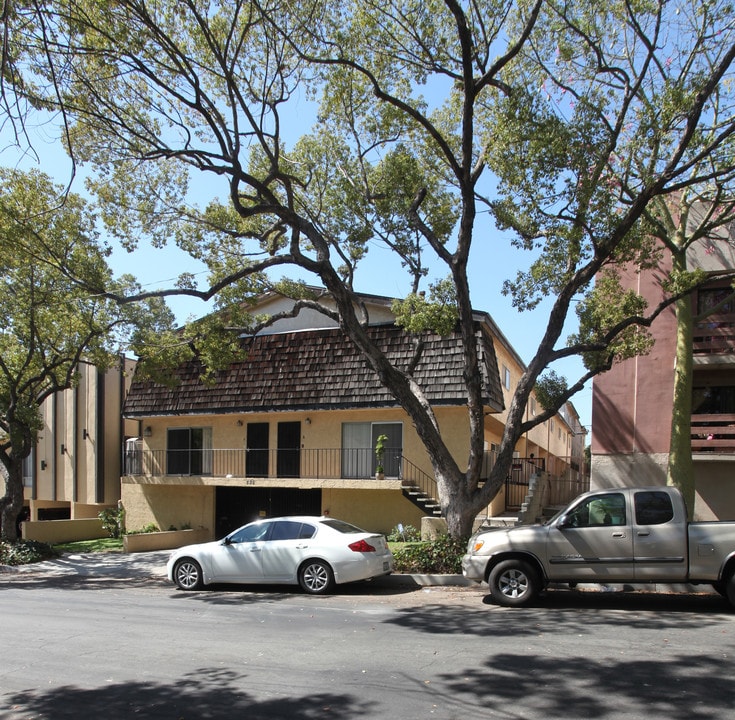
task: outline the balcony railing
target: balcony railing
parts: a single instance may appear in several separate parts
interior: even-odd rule
[[[262,450],[214,449],[145,450],[128,446],[125,452],[124,470],[126,475],[158,477],[167,476],[206,476],[215,478],[274,479],[298,478],[312,480],[349,479],[365,480],[374,479],[376,471],[374,450],[370,448],[358,449],[266,449]],[[580,458],[515,458],[506,482],[506,502],[510,508],[522,504],[528,489],[529,479],[539,469],[548,473],[550,497],[555,503],[564,503],[589,488],[589,478],[583,471],[584,467]],[[404,485],[416,486],[428,497],[438,499],[435,479],[402,455],[400,449],[386,449],[383,464],[387,479],[401,479]],[[484,457],[480,480],[488,479],[496,460],[495,452],[487,452]]]
[[[691,416],[691,444],[693,452],[735,453],[735,414],[696,414]]]
[[[128,448],[125,452],[125,474],[158,477],[169,475],[180,476],[195,476],[251,478],[355,479],[374,478],[376,471],[376,460],[373,448],[355,449],[198,449],[148,450]],[[402,470],[401,450],[386,448],[383,463],[386,478],[400,478]]]
[[[735,355],[735,315],[728,313],[719,313],[707,317],[703,322],[696,324],[693,335],[693,355]]]

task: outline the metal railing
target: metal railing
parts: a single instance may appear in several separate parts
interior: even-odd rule
[[[345,449],[338,448],[304,449],[195,449],[149,450],[128,448],[125,452],[125,474],[158,477],[170,475],[179,476],[195,476],[251,478],[357,479],[375,478],[376,470],[375,454],[373,448]],[[386,448],[383,463],[386,478],[400,478],[403,459],[400,449]]]
[[[367,480],[375,478],[376,470],[375,454],[372,448],[351,449],[333,448],[307,449],[201,449],[145,450],[140,447],[132,449],[128,445],[124,454],[124,474],[155,477],[170,476],[205,476],[217,478],[245,478],[252,479],[299,478],[313,480],[352,479]],[[549,504],[564,504],[589,488],[589,479],[580,460],[573,458],[530,458],[514,458],[506,482],[506,506],[510,509],[518,508],[524,502],[532,475],[540,470],[549,472]],[[385,452],[383,465],[386,479],[401,479],[403,484],[418,488],[425,496],[439,500],[435,478],[404,457],[399,448],[388,448]],[[495,464],[496,456],[495,452],[486,452],[483,461],[481,480],[487,480]]]

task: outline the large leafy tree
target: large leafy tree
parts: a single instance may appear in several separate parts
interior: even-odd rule
[[[106,261],[107,250],[98,241],[89,207],[76,195],[67,193],[42,173],[0,169],[0,314],[4,318],[0,334],[0,460],[5,491],[0,498],[0,538],[14,540],[17,536],[16,520],[23,506],[23,460],[30,454],[41,426],[39,407],[52,393],[74,387],[80,360],[85,359],[104,369],[114,362],[123,331],[134,329],[138,322],[163,322],[162,329],[171,319],[159,300],[146,310],[134,305],[122,309],[117,303],[90,293],[84,286],[104,286],[122,292],[135,292],[135,286],[129,281],[113,283]]]
[[[518,438],[552,414],[594,375],[651,345],[645,329],[663,308],[648,308],[635,294],[622,292],[610,268],[627,261],[643,266],[657,260],[650,238],[652,203],[715,180],[727,187],[732,164],[732,64],[735,54],[731,6],[726,0],[562,1],[551,0],[408,0],[282,3],[278,0],[66,0],[39,4],[15,3],[7,23],[6,109],[18,119],[18,92],[34,106],[57,109],[66,129],[65,140],[75,161],[88,163],[108,228],[133,250],[136,242],[176,242],[210,267],[209,287],[199,287],[186,275],[171,292],[218,298],[223,307],[246,301],[275,269],[295,268],[293,277],[317,278],[333,296],[340,325],[411,418],[431,460],[451,533],[467,534],[474,516],[501,488]],[[394,365],[364,331],[365,314],[354,291],[366,253],[374,243],[387,246],[412,279],[414,293],[397,315],[419,336],[437,317],[416,298],[429,271],[449,279],[435,286],[443,304],[450,295],[464,347],[470,454],[461,468],[448,450],[431,407],[407,366]],[[483,454],[483,403],[468,276],[474,246],[486,256],[509,235],[530,254],[529,269],[508,280],[504,288],[520,310],[532,310],[548,298],[548,326],[512,398],[497,461],[488,483],[478,486]],[[199,210],[189,202],[188,180],[209,175],[222,198]],[[544,374],[556,362],[577,355],[585,360],[587,371],[568,383]],[[294,139],[294,124],[310,100],[319,106],[314,128]],[[544,399],[545,411],[529,418],[523,413],[534,387]],[[573,307],[579,312],[579,333],[566,339],[563,330]],[[302,306],[316,304],[294,284],[287,285]]]

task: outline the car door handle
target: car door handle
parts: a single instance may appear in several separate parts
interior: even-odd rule
[[[640,531],[636,534],[640,537],[646,537],[650,535],[650,531]]]
[[[614,532],[612,535],[613,538],[624,538],[626,537],[626,533],[621,531],[617,531],[619,532]]]
[[[261,550],[261,548],[257,546],[255,546],[250,549],[250,552],[260,552]]]

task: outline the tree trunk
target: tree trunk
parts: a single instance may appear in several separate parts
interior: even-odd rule
[[[17,520],[22,510],[23,505],[22,460],[11,457],[6,457],[3,462],[4,468],[5,494],[0,500],[0,540],[13,541],[18,540]]]
[[[667,484],[679,488],[684,496],[690,520],[693,516],[695,497],[694,473],[691,446],[691,422],[693,371],[692,339],[693,333],[693,315],[691,299],[688,295],[675,304],[677,325],[676,340],[676,356],[674,380],[671,432],[667,478]],[[677,262],[675,258],[674,270]]]

